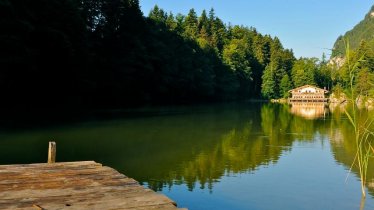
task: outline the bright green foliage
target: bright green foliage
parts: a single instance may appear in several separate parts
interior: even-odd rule
[[[373,97],[374,95],[374,73],[370,72],[368,68],[365,67],[358,72],[355,83],[355,89],[357,93],[366,97],[371,96],[369,97]]]
[[[202,49],[205,49],[210,48],[209,38],[207,33],[205,29],[203,28],[200,33],[200,37],[196,40],[199,45]]]
[[[292,80],[295,87],[297,87],[309,84],[310,85],[316,85],[315,79],[315,75],[317,71],[317,61],[319,61],[315,58],[301,58],[295,62],[293,66],[291,76],[292,74]]]
[[[211,33],[210,28],[210,24],[205,10],[203,10],[201,16],[199,17],[198,24],[198,29],[200,32],[200,34],[202,30],[206,31],[203,33],[207,33],[207,35],[210,35]]]
[[[235,90],[231,97],[244,99],[252,97],[261,97],[261,92],[262,76],[265,68],[271,60],[276,71],[274,71],[275,83],[275,92],[277,97],[282,95],[280,91],[280,82],[284,75],[290,73],[293,63],[295,59],[291,50],[285,50],[277,37],[273,38],[268,35],[264,36],[260,34],[253,28],[249,28],[241,26],[226,26],[215,14],[212,8],[207,16],[205,9],[198,18],[195,12],[192,8],[186,17],[180,14],[176,16],[174,22],[171,18],[171,15],[167,16],[166,21],[166,27],[188,40],[194,41],[200,49],[192,48],[194,53],[202,50],[207,53],[212,53],[219,58],[220,62],[227,65],[227,72],[221,76],[216,65],[206,65],[202,68],[196,68],[203,72],[214,72],[209,74],[214,80],[216,84],[215,95],[224,90],[222,87],[225,86],[229,92]],[[200,58],[196,60],[202,61],[210,58],[209,56],[204,59]],[[169,23],[175,23],[176,27],[171,27]],[[228,80],[220,77],[224,75],[230,79]],[[229,81],[233,84],[226,84],[222,81]]]
[[[289,90],[293,89],[292,88],[292,84],[290,78],[286,73],[281,80],[280,85],[281,96],[284,98],[288,98],[290,95]]]
[[[246,73],[247,74],[249,79],[251,74],[250,59],[250,48],[249,44],[245,40],[233,39],[226,45],[225,46],[223,52],[223,61],[230,66],[231,70],[235,72],[241,71]]]
[[[208,19],[206,15],[206,11],[204,9],[198,21],[198,28],[199,32],[197,40],[198,43],[202,49],[206,49],[211,47],[210,42],[210,27]]]
[[[319,77],[323,79],[322,83],[326,84],[326,81],[334,86],[333,90],[336,94],[336,92],[345,92],[349,95],[352,95],[352,91],[357,96],[374,97],[374,40],[368,41],[367,42],[364,38],[355,49],[350,48],[350,40],[345,40],[345,44],[348,49],[345,53],[347,55],[342,66],[337,68],[333,66],[329,65],[322,66],[319,73]]]
[[[295,59],[292,52],[288,50],[284,50],[282,45],[276,36],[273,41],[269,42],[270,46],[270,52],[266,52],[266,54],[259,57],[265,58],[266,55],[270,54],[270,63],[265,69],[264,73],[262,77],[262,93],[263,97],[268,98],[280,98],[284,96],[284,90],[282,90],[281,80],[287,75],[290,74],[291,69]],[[264,37],[268,40],[269,38]]]
[[[362,61],[360,61],[360,65],[362,68],[366,68],[365,67],[369,69],[369,71],[373,72],[374,70],[374,38],[372,41],[368,42],[364,40],[362,40],[358,48],[355,52],[356,52],[356,57],[354,57],[354,60],[358,60],[362,58]]]
[[[217,17],[212,20],[214,21],[210,20],[211,25],[210,28],[212,36],[211,41],[212,46],[215,48],[220,52],[222,52],[226,39],[227,34],[226,27],[222,21]]]
[[[175,18],[175,21],[177,24],[176,30],[178,34],[182,34],[184,30],[184,24],[185,16],[179,13],[178,13]]]
[[[362,62],[360,63],[357,62],[359,58],[363,56],[361,55],[359,55],[357,51],[350,50],[349,52],[350,56],[349,57],[349,61],[345,61],[343,66],[338,70],[337,79],[337,83],[338,83],[345,89],[346,89],[350,88],[350,84],[351,78],[350,73],[351,75],[351,71],[348,64],[351,63],[358,63],[360,66],[360,68],[356,68],[355,71],[354,73],[353,71],[353,75],[357,75],[357,74],[363,63]]]
[[[259,35],[254,37],[254,53],[259,62],[262,66],[266,66],[270,61],[270,52],[271,38],[268,36],[263,37],[260,33]]]
[[[177,29],[178,25],[178,24],[175,19],[173,13],[170,12],[169,15],[168,15],[165,23],[168,28],[173,31]]]
[[[250,47],[247,41],[243,39],[232,39],[229,44],[225,45],[223,52],[223,60],[230,68],[234,72],[238,79],[240,85],[239,90],[239,96],[245,98],[246,95],[250,95],[251,82],[252,78],[251,79],[252,74],[251,65],[250,61],[252,60],[251,55]]]
[[[373,50],[374,44],[373,42],[369,43],[362,41],[358,49],[349,51],[349,61],[345,61],[344,65],[339,69],[337,77],[337,82],[345,89],[350,89],[351,75],[355,78],[354,82],[355,86],[355,92],[363,92],[364,95],[367,95],[369,93],[365,90],[368,89],[362,86],[370,86],[370,84],[357,84],[363,82],[370,82],[370,77],[374,70],[373,63],[374,65],[374,55]],[[355,71],[351,72],[349,66],[350,63],[355,63],[356,65]]]
[[[275,76],[275,69],[274,69],[272,64],[270,64],[266,66],[266,67],[262,77],[263,82],[261,88],[261,92],[264,98],[272,99],[273,98],[278,98],[278,94],[277,94],[275,89],[276,85]]]
[[[196,39],[197,37],[199,32],[198,27],[198,19],[196,13],[194,9],[190,9],[190,10],[188,14],[185,19],[185,23],[184,25],[185,29],[184,33],[185,37],[192,39]]]

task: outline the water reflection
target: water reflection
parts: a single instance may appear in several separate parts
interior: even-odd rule
[[[329,120],[324,123],[325,127],[318,128],[318,134],[328,136],[334,157],[337,162],[345,165],[349,169],[359,178],[359,170],[357,165],[352,165],[356,156],[356,146],[354,130],[347,117],[345,114],[345,110],[350,108],[345,104],[330,104],[329,108],[327,108],[325,103],[291,103],[291,107],[290,112],[296,116],[300,116],[306,119],[311,119],[326,118],[328,113]],[[370,194],[374,196],[374,169],[373,158],[369,162],[367,178],[367,187]],[[374,112],[370,112],[366,110],[362,109],[357,111],[358,122],[362,124],[366,123],[368,119],[374,119]],[[310,132],[313,136],[317,134],[317,129],[313,128]],[[298,125],[302,126],[302,121]],[[373,131],[374,127],[371,128]]]
[[[291,110],[290,110],[292,114],[297,115],[303,117],[307,119],[312,119],[325,118],[328,113],[328,108],[327,108],[325,103],[323,102],[307,102],[309,103],[301,102],[292,102],[290,103],[291,107]]]
[[[201,145],[201,144],[208,139],[201,139],[201,133],[185,141],[193,141],[193,144],[202,146],[200,150],[193,150],[193,155],[181,161],[177,167],[169,167],[170,175],[168,178],[164,177],[158,177],[147,183],[149,187],[155,190],[162,190],[163,187],[168,186],[169,188],[175,184],[185,184],[191,192],[197,187],[201,189],[207,188],[212,190],[215,183],[228,174],[246,173],[255,171],[258,167],[276,163],[283,152],[291,150],[293,140],[287,131],[288,123],[290,115],[285,115],[287,112],[287,107],[274,108],[271,104],[259,107],[260,111],[255,110],[248,112],[248,109],[240,110],[231,110],[229,115],[219,116],[215,116],[215,120],[224,124],[227,129],[220,128],[219,130],[213,131],[207,130],[208,127],[204,127],[204,132],[217,134],[216,139],[211,139],[209,144]],[[175,148],[182,154],[186,151],[185,148]],[[201,124],[194,125],[201,128]],[[181,155],[177,155],[176,158]]]
[[[265,104],[260,107],[260,115],[256,112],[245,113],[241,112],[237,113],[240,119],[236,119],[235,126],[221,134],[219,138],[214,141],[214,144],[208,144],[201,151],[196,153],[188,161],[182,161],[177,168],[169,168],[168,170],[172,171],[172,176],[166,180],[162,177],[157,178],[153,181],[147,183],[149,187],[155,190],[162,190],[163,187],[168,186],[169,188],[175,184],[185,184],[191,192],[197,187],[201,189],[207,188],[211,190],[219,179],[229,174],[248,173],[255,171],[260,167],[272,164],[276,164],[283,153],[290,152],[294,141],[314,141],[313,134],[318,131],[325,130],[325,123],[320,121],[307,121],[302,118],[293,115],[289,113],[289,107],[285,105]],[[227,121],[228,119],[222,118],[221,120]],[[200,142],[195,139],[195,143]]]
[[[295,149],[295,144],[312,144],[319,141],[328,144],[337,165],[343,165],[346,170],[350,168],[355,155],[355,145],[352,128],[344,114],[344,110],[336,109],[329,114],[324,105],[318,104],[308,105],[294,104],[290,107],[287,105],[254,103],[256,104],[226,105],[160,109],[155,111],[143,113],[141,117],[128,118],[108,121],[90,122],[60,127],[42,129],[0,133],[0,164],[39,162],[45,162],[46,157],[47,143],[50,139],[56,140],[58,145],[57,160],[62,161],[93,160],[115,168],[121,172],[158,191],[184,185],[192,193],[204,188],[213,193],[216,187],[224,178],[241,174],[257,174],[265,167],[277,166],[281,159],[292,153]],[[298,179],[297,164],[303,164],[294,159],[286,170],[285,177],[291,177],[290,182]],[[368,170],[368,191],[374,197],[374,167],[371,163]],[[314,162],[320,155],[320,149],[314,149],[314,157],[309,160]],[[278,180],[278,174],[272,172],[269,179]],[[373,113],[363,113],[359,116],[368,116],[373,117]],[[353,175],[358,173],[357,167],[352,167]],[[288,183],[289,188],[301,185]],[[312,181],[314,177],[313,171],[310,175]],[[317,120],[324,116],[326,120]],[[321,193],[325,186],[321,185]],[[326,176],[332,175],[326,172]],[[344,185],[343,179],[340,185]]]
[[[354,130],[349,121],[344,113],[344,109],[348,107],[336,107],[332,113],[332,119],[331,123],[334,128],[330,130],[330,136],[332,148],[333,155],[337,162],[341,163],[348,167],[352,169],[352,173],[354,173],[358,178],[359,174],[359,169],[356,162],[352,165],[355,159],[357,150],[356,147],[355,137]],[[370,194],[374,197],[374,170],[373,157],[370,158],[368,167],[367,172],[367,187]],[[358,110],[356,114],[358,120],[359,126],[361,126],[371,119],[374,119],[374,112],[365,110]],[[374,140],[371,137],[369,137],[371,141],[373,144]],[[370,130],[374,130],[373,125]]]

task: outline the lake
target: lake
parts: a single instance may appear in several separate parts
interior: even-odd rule
[[[94,118],[83,121],[35,128],[12,130],[1,130],[0,135],[0,164],[47,162],[48,141],[57,141],[57,161],[95,160],[139,181],[144,186],[163,193],[178,203],[178,207],[186,207],[192,210],[218,209],[269,210],[278,209],[297,210],[304,209],[308,210],[325,209],[347,210],[358,209],[364,205],[366,209],[374,209],[374,166],[369,164],[368,175],[368,192],[365,202],[361,202],[361,193],[357,167],[353,166],[349,173],[355,154],[355,145],[352,127],[343,111],[338,108],[331,109],[319,104],[297,104],[293,106],[267,103],[228,104],[151,108],[146,108],[128,111],[114,111],[109,114],[111,118]]]

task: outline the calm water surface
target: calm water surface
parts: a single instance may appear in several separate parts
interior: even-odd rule
[[[214,209],[229,209],[269,210],[278,209],[296,210],[305,209],[328,209],[345,210],[360,209],[361,202],[360,185],[355,167],[349,172],[355,153],[355,144],[353,140],[353,131],[344,115],[337,109],[330,111],[323,106],[299,105],[294,106],[257,103],[240,104],[160,108],[137,110],[130,113],[119,113],[116,119],[100,120],[34,129],[28,129],[12,131],[4,130],[0,132],[0,164],[46,162],[48,141],[53,140],[57,141],[57,161],[93,160],[112,167],[137,180],[145,186],[165,194],[177,202],[180,207],[186,207],[191,210]],[[374,167],[370,164],[369,171],[368,195],[365,202],[365,209],[374,209]]]

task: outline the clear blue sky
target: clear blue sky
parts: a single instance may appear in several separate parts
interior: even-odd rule
[[[361,21],[374,3],[374,1],[364,0],[140,0],[141,9],[146,17],[155,4],[169,12],[187,14],[190,8],[194,8],[199,16],[204,8],[208,11],[213,7],[217,16],[221,18],[225,23],[229,23],[236,25],[253,26],[261,33],[279,37],[285,48],[292,48],[296,57],[316,57],[321,58],[323,52],[330,55],[330,51],[324,48],[331,49],[338,36],[353,28],[355,24]]]

